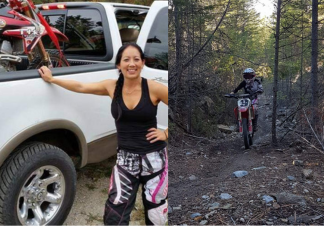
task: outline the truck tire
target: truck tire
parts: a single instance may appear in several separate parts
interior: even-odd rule
[[[47,50],[48,53],[54,68],[57,67],[64,67],[69,66],[69,64],[67,60],[64,56],[61,56],[57,50]],[[45,65],[46,66],[41,57],[37,54],[34,59],[30,62],[28,67],[27,70],[32,69],[37,69]],[[35,49],[37,49],[36,47]]]
[[[43,143],[35,142],[20,145],[15,153],[8,158],[0,170],[0,225],[59,225],[63,224],[70,211],[74,200],[76,187],[76,172],[73,163],[68,155],[62,150],[54,146]]]

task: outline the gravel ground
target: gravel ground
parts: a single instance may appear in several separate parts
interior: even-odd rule
[[[174,225],[315,225],[324,225],[324,156],[298,136],[292,133],[283,126],[277,128],[277,136],[281,141],[277,147],[271,146],[271,120],[266,113],[271,112],[271,105],[260,105],[261,110],[259,116],[259,130],[256,135],[251,149],[245,149],[241,135],[237,133],[221,134],[217,138],[209,139],[186,135],[181,141],[174,142],[169,145],[169,224]],[[237,171],[246,171],[244,177],[237,177],[232,174]],[[278,118],[279,121],[286,118]]]
[[[77,171],[77,188],[75,200],[71,211],[69,215],[64,224],[65,225],[103,225],[103,220],[104,206],[107,198],[109,183],[109,178],[112,168],[116,160],[115,156],[100,163],[94,164],[89,165]],[[143,225],[146,223],[144,221],[143,206],[141,202],[141,191],[139,191],[137,197],[135,208],[132,213],[130,225]]]

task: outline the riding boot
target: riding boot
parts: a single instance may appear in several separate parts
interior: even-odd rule
[[[258,126],[257,128],[258,124],[258,115],[255,115],[254,119],[252,119],[253,132],[257,132],[258,130]]]

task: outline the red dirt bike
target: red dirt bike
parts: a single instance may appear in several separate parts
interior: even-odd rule
[[[242,94],[238,95],[230,94],[226,94],[225,97],[230,98],[234,98],[238,99],[238,107],[235,108],[234,111],[235,116],[238,121],[239,131],[243,136],[245,148],[248,150],[253,143],[253,137],[254,135],[252,123],[252,119],[254,119],[255,115],[255,109],[253,105],[252,104],[251,98],[254,94]]]
[[[16,64],[22,62],[22,57],[18,56],[25,54],[28,56],[29,65],[27,69],[35,69],[44,65],[50,67],[54,67],[69,66],[68,62],[60,50],[59,41],[67,42],[68,38],[56,28],[50,27],[39,11],[35,6],[31,0],[8,0],[6,5],[2,3],[0,15],[0,71],[16,71]],[[52,50],[46,51],[42,42],[41,38],[47,35],[50,37],[57,50]]]

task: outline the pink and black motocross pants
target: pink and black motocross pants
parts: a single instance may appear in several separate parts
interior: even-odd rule
[[[130,213],[133,210],[139,185],[142,184],[142,197],[145,213],[145,221],[146,225],[165,225],[167,221],[168,206],[166,201],[168,190],[168,164],[167,149],[165,148],[162,150],[142,155],[136,154],[121,150],[118,151],[117,156],[117,163],[114,167],[110,180],[109,193],[108,198],[105,205],[104,222],[105,225],[128,225],[130,220]]]

